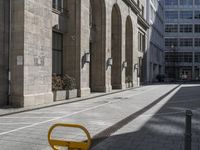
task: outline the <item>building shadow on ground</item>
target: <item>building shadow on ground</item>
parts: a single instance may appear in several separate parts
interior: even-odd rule
[[[93,139],[93,145],[92,150],[184,150],[184,142],[185,120],[185,111],[189,109],[189,110],[193,110],[192,129],[192,150],[200,150],[200,86],[191,86],[186,87],[181,87],[175,95],[169,99],[167,103],[154,114],[153,115],[146,113],[144,113],[117,131],[117,134],[108,137],[107,135]],[[137,128],[141,122],[145,122],[144,124]]]

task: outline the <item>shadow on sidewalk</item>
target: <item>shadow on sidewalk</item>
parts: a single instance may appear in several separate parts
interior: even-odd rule
[[[142,115],[137,118],[133,119],[133,121],[129,123],[121,129],[117,130],[121,133],[108,137],[107,135],[99,137],[93,140],[93,146],[92,150],[183,150],[184,146],[185,116],[185,111],[188,109],[193,110],[194,115],[192,122],[192,150],[200,150],[200,86],[190,86],[188,87],[181,87],[179,91],[158,111],[153,115],[146,114]],[[144,120],[148,121],[142,126],[137,129],[135,127],[139,123],[144,122]]]

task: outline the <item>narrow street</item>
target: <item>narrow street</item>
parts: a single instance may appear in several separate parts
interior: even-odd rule
[[[193,138],[192,142],[193,150],[200,150],[200,99],[200,84],[183,84],[185,85],[172,84],[168,85],[154,85],[146,86],[115,94],[113,94],[84,101],[47,108],[31,111],[0,117],[0,145],[2,150],[50,150],[47,138],[48,129],[55,123],[70,123],[80,124],[86,127],[89,131],[92,137],[94,137],[93,141],[92,150],[183,150],[184,140],[184,136],[185,110],[190,109],[193,111]],[[85,140],[85,136],[77,130],[67,129],[69,130],[62,129],[55,131],[54,136],[56,138],[62,138],[74,140]]]

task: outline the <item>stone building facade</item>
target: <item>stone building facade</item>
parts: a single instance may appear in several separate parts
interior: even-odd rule
[[[7,104],[20,107],[24,107],[53,102],[52,83],[52,73],[62,74],[67,74],[76,79],[78,94],[80,97],[85,96],[93,92],[109,92],[113,89],[126,89],[126,78],[131,78],[134,86],[138,86],[138,79],[141,75],[143,65],[141,59],[145,50],[146,36],[146,32],[149,26],[146,20],[146,0],[140,0],[135,1],[131,0],[43,0],[39,1],[31,0],[20,0],[16,1],[8,0],[0,0],[0,70],[1,74],[0,79],[0,105],[5,105]],[[86,58],[90,57],[90,63]]]
[[[0,93],[1,100],[0,101],[0,105],[6,105],[7,94],[8,86],[8,76],[7,72],[8,64],[7,55],[9,43],[8,42],[8,38],[9,38],[7,33],[8,29],[9,28],[5,25],[8,23],[8,19],[4,17],[7,14],[9,19],[9,15],[8,12],[5,11],[8,6],[9,5],[4,4],[4,2],[2,1],[0,1],[0,75],[0,86],[1,84]],[[5,44],[6,43],[8,44]]]
[[[147,37],[148,40],[146,56],[146,75],[145,79],[146,79],[145,83],[151,83],[157,81],[157,75],[164,75],[164,70],[165,66],[164,59],[164,48],[165,50],[164,43],[164,1],[162,0],[147,0],[147,6],[146,4],[147,10],[147,20],[150,25],[150,28],[147,33],[148,39]]]

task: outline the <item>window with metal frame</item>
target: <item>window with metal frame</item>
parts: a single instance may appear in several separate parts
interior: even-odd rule
[[[174,6],[174,5],[178,5],[178,0],[165,0],[165,5]]]
[[[195,38],[195,47],[200,47],[200,38]]]
[[[142,52],[145,51],[145,46],[146,48],[145,41],[145,37],[144,33],[143,33],[139,31],[138,34],[138,50]]]
[[[200,18],[200,11],[195,11],[194,18],[199,20]]]
[[[57,11],[62,12],[63,12],[63,0],[53,0],[52,3],[52,8]]]
[[[178,11],[165,11],[165,19],[178,19]]]
[[[195,5],[200,5],[200,0],[195,0]]]
[[[62,34],[57,32],[53,32],[53,38],[52,42],[53,41],[52,45],[53,49],[52,52],[53,50],[52,59],[53,59],[52,62],[53,60],[52,65],[53,63],[52,67],[52,70],[53,74],[62,75],[63,71],[63,36]]]
[[[180,0],[180,5],[185,5],[183,6],[189,5],[193,5],[193,0]]]
[[[196,63],[200,63],[200,52],[196,52],[195,55],[195,61]]]
[[[191,24],[181,24],[180,27],[180,32],[183,33],[192,33],[193,31],[193,25]]]
[[[189,47],[193,46],[193,39],[191,38],[181,38],[180,41],[180,46],[185,47]]]
[[[193,19],[193,11],[180,11],[180,19]]]
[[[169,25],[165,25],[165,32],[170,33],[177,33],[178,31],[178,25],[176,24],[167,24]]]
[[[176,38],[166,38],[165,41],[165,45],[166,47],[170,47],[171,49],[172,44],[174,46],[178,46],[178,39]]]
[[[200,24],[195,24],[195,33],[200,33]]]

